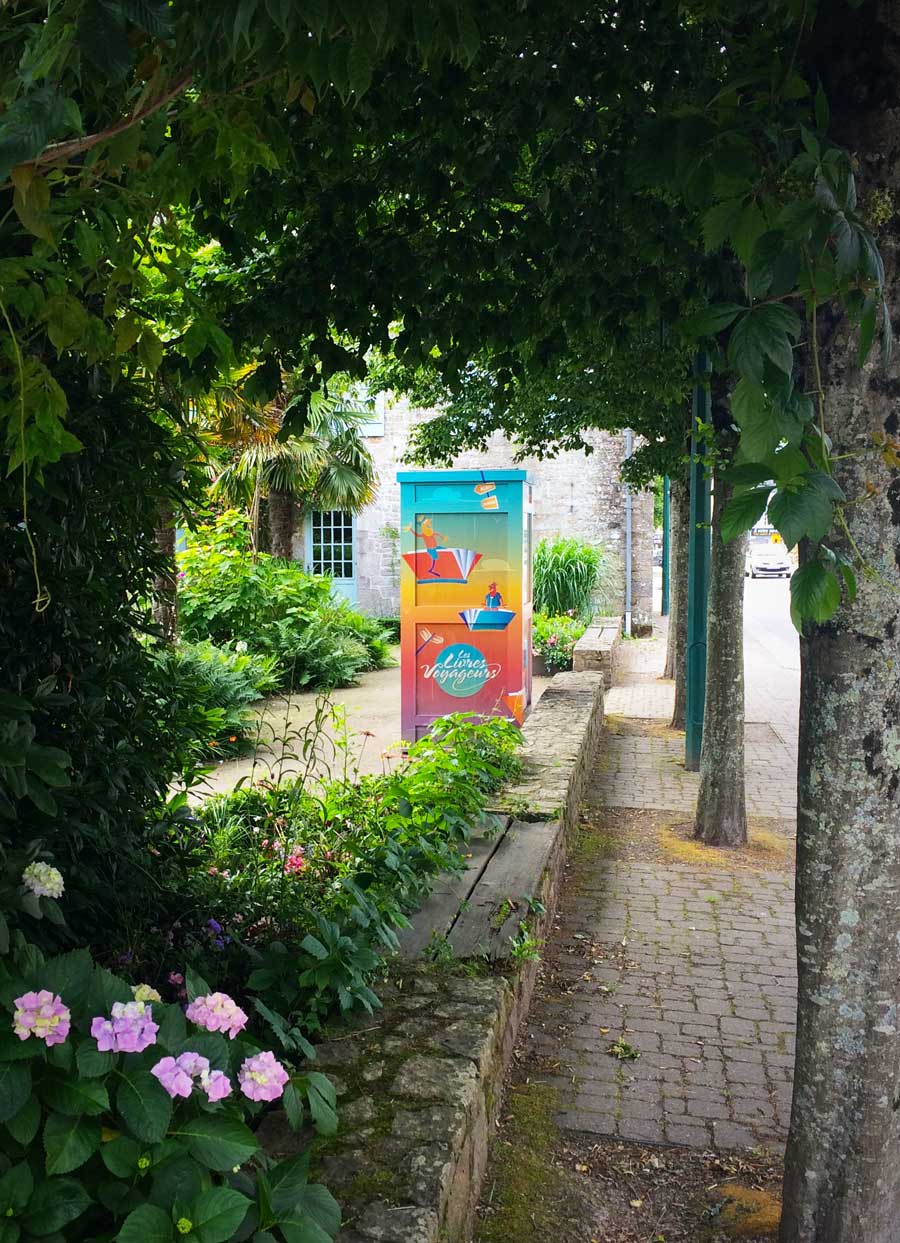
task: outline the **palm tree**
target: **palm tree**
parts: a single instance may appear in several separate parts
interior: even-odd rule
[[[215,419],[208,417],[205,439],[210,448],[213,479],[211,494],[250,511],[252,547],[258,551],[261,500],[268,501],[270,549],[274,555],[290,559],[298,514],[311,509],[331,509],[358,512],[375,497],[374,464],[361,438],[361,428],[370,416],[365,404],[316,393],[310,398],[277,399],[263,408],[247,399],[238,383],[221,386],[215,393]],[[303,402],[305,420],[299,432],[283,436],[283,420]]]

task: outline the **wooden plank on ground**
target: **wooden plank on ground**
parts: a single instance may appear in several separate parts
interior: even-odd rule
[[[509,938],[517,932],[520,921],[526,920],[529,913],[529,898],[540,895],[542,878],[562,830],[560,822],[530,822],[514,821],[493,854],[450,930],[449,939],[455,955],[458,959],[486,956],[493,961],[509,957]]]
[[[496,823],[492,823],[487,835],[483,833],[471,839],[464,870],[456,874],[447,874],[440,878],[430,896],[410,919],[410,926],[399,934],[399,954],[406,960],[416,959],[422,955],[434,938],[446,936],[459,912],[461,904],[467,901],[510,825],[511,817],[496,817]]]

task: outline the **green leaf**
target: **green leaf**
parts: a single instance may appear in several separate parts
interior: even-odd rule
[[[40,1094],[47,1105],[62,1114],[78,1117],[84,1115],[95,1116],[109,1110],[109,1100],[106,1087],[95,1078],[77,1079],[45,1078],[40,1086]]]
[[[172,1100],[156,1078],[146,1071],[139,1070],[123,1074],[117,1093],[116,1101],[117,1107],[128,1127],[137,1138],[152,1143],[160,1141],[166,1134],[171,1120],[173,1105]]]
[[[14,1116],[6,1120],[7,1129],[17,1143],[25,1147],[31,1144],[39,1128],[41,1119],[41,1112],[39,1102],[35,1096],[29,1095],[24,1105]]]
[[[148,1198],[153,1203],[163,1207],[169,1206],[177,1200],[181,1202],[191,1202],[200,1192],[209,1178],[207,1170],[181,1149],[179,1155],[170,1158],[153,1167],[152,1189]]]
[[[373,64],[372,53],[369,41],[363,37],[357,37],[351,45],[348,57],[348,70],[350,86],[358,99],[364,95],[371,84],[373,73]]]
[[[334,1086],[330,1079],[322,1073],[313,1071],[304,1076],[308,1105],[317,1131],[324,1135],[334,1135],[337,1130],[336,1095]]]
[[[154,1003],[153,1010],[153,1018],[158,1024],[157,1043],[168,1052],[174,1054],[176,1050],[180,1051],[187,1037],[187,1026],[183,1010],[181,1006],[173,1004],[161,1007]]]
[[[173,32],[173,15],[167,0],[119,0],[120,9],[125,18],[149,34],[160,39],[169,39]]]
[[[323,960],[327,958],[329,953],[326,947],[317,938],[310,934],[307,934],[300,943],[302,949],[318,960]]]
[[[0,1063],[0,1122],[8,1122],[17,1116],[29,1098],[32,1082],[30,1066],[21,1061]]]
[[[819,623],[827,621],[834,615],[841,602],[841,589],[836,576],[819,561],[815,560],[804,565],[793,574],[791,581],[791,613],[799,630],[798,620],[810,619]]]
[[[304,1114],[301,1096],[296,1086],[291,1082],[286,1085],[283,1095],[282,1102],[289,1125],[295,1131],[299,1131],[302,1125]]]
[[[728,327],[741,312],[747,308],[733,303],[722,303],[713,305],[684,318],[681,322],[682,329],[689,335],[699,337],[712,336]]]
[[[816,125],[819,132],[824,135],[828,129],[830,117],[829,105],[822,85],[820,81],[815,96],[815,111]]]
[[[50,1178],[36,1186],[28,1205],[28,1211],[22,1223],[29,1234],[39,1237],[51,1235],[79,1217],[92,1203],[91,1197],[80,1181],[69,1178]]]
[[[743,205],[743,198],[732,198],[716,204],[707,211],[703,219],[702,226],[704,249],[709,254],[719,249],[729,239],[741,216]]]
[[[169,1214],[161,1208],[151,1204],[145,1204],[133,1210],[125,1220],[117,1235],[118,1243],[171,1243],[176,1237],[173,1223]]]
[[[99,1121],[83,1117],[72,1117],[54,1113],[49,1116],[45,1125],[43,1135],[46,1158],[46,1170],[48,1174],[65,1174],[79,1167],[100,1147],[101,1127]]]
[[[720,531],[723,542],[728,543],[754,526],[765,511],[770,491],[770,487],[760,487],[734,495],[729,501],[722,515]]]
[[[757,462],[768,457],[778,445],[782,437],[776,412],[761,387],[742,377],[731,394],[731,412],[741,431],[740,453],[743,458]]]
[[[45,305],[45,313],[47,321],[48,334],[53,345],[60,352],[82,339],[87,327],[88,315],[84,307],[72,295],[58,295],[48,299]]]
[[[0,1217],[0,1243],[18,1243],[19,1238],[21,1233],[20,1228],[16,1222],[9,1218],[4,1218]]]
[[[777,490],[768,506],[769,519],[783,537],[787,546],[792,549],[804,536],[816,542],[824,538],[831,524],[833,511],[833,502],[825,492],[810,482],[800,487]]]
[[[0,1214],[10,1207],[17,1213],[25,1209],[32,1194],[34,1185],[34,1180],[32,1172],[27,1162],[23,1162],[10,1167],[0,1179]]]
[[[185,987],[188,999],[191,1003],[199,996],[203,996],[208,995],[212,990],[204,978],[188,967],[185,974]]]
[[[235,1190],[224,1187],[214,1187],[202,1191],[191,1206],[186,1215],[193,1223],[194,1230],[200,1243],[223,1243],[231,1238],[244,1219],[251,1204],[249,1199]]]
[[[142,332],[138,342],[138,357],[141,363],[150,374],[155,374],[162,362],[164,347],[162,342],[152,330],[145,328]]]
[[[754,308],[739,320],[731,334],[728,349],[728,360],[744,377],[758,384],[763,383],[765,359],[768,357],[777,369],[790,376],[793,366],[793,353],[791,342],[799,337],[801,329],[800,320],[794,312],[781,304],[767,303]]]
[[[116,1138],[101,1145],[100,1154],[105,1166],[112,1174],[121,1179],[130,1178],[137,1169],[137,1163],[143,1151],[142,1146],[129,1136],[120,1135]]]
[[[76,1062],[79,1073],[84,1079],[91,1079],[100,1077],[110,1073],[116,1062],[116,1054],[109,1052],[99,1052],[94,1038],[88,1038],[79,1045],[76,1052]]]
[[[259,1149],[258,1141],[248,1127],[234,1117],[218,1115],[204,1115],[184,1122],[173,1134],[185,1142],[192,1156],[212,1170],[227,1170],[242,1164]]]
[[[65,1002],[67,995],[74,1001],[79,1000],[87,992],[94,970],[94,966],[89,951],[85,949],[78,949],[47,960],[40,968],[39,985],[61,995]]]
[[[753,487],[772,481],[772,468],[768,463],[752,462],[748,462],[733,466],[722,472],[723,480],[735,487]]]
[[[339,1206],[329,1191],[323,1185],[307,1184],[298,1191],[290,1204],[279,1210],[279,1224],[287,1243],[331,1243],[341,1225],[341,1212]]]

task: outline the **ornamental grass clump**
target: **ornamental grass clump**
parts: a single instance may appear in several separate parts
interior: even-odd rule
[[[598,603],[602,607],[616,576],[613,556],[603,546],[585,542],[573,537],[559,536],[552,541],[540,540],[535,548],[533,570],[533,606],[535,611],[551,616],[571,615],[588,622]]]

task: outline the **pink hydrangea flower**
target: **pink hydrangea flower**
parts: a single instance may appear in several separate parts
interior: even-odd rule
[[[271,1101],[282,1097],[285,1084],[289,1081],[289,1075],[270,1051],[265,1051],[245,1060],[242,1065],[238,1074],[240,1088],[245,1096],[254,1101]]]
[[[93,1019],[91,1025],[91,1034],[97,1042],[98,1050],[102,1052],[141,1052],[155,1043],[158,1026],[152,1019],[152,1005],[136,1000],[129,1003],[113,1003],[111,1020],[98,1016]]]
[[[217,992],[196,998],[186,1009],[186,1017],[190,1020],[206,1030],[226,1032],[231,1039],[235,1038],[248,1022],[248,1015],[226,994]]]
[[[295,847],[285,860],[284,868],[285,874],[294,875],[301,873],[308,866],[302,847]]]
[[[183,974],[174,971],[169,973],[168,978],[168,982],[173,985],[182,985],[184,982],[184,978]]]
[[[13,1029],[18,1038],[23,1041],[32,1036],[45,1041],[48,1046],[63,1043],[69,1034],[71,1014],[59,995],[54,994],[47,990],[27,992],[14,1000],[15,1007]]]
[[[217,1071],[210,1074],[208,1058],[191,1051],[181,1054],[177,1059],[170,1056],[163,1058],[153,1067],[151,1071],[171,1097],[190,1097],[194,1079],[198,1077],[205,1088],[206,1081],[223,1074]],[[228,1092],[221,1092],[221,1085],[216,1078],[216,1090],[221,1094],[210,1099],[219,1099]]]
[[[208,1100],[212,1103],[228,1097],[232,1090],[232,1085],[227,1075],[223,1071],[215,1070],[209,1073],[205,1073],[200,1076],[201,1086],[206,1093]]]
[[[192,1079],[171,1055],[162,1059],[151,1069],[151,1073],[157,1078],[170,1097],[190,1097],[192,1089]]]

